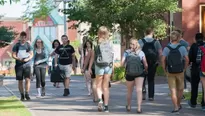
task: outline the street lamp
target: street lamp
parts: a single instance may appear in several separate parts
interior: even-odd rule
[[[63,2],[63,9],[66,9],[66,4],[67,2],[71,2],[73,0],[53,0],[55,1],[55,5],[56,7],[59,6],[60,3]],[[65,12],[64,14],[64,33],[66,36],[67,32],[67,19],[66,21],[67,18]]]

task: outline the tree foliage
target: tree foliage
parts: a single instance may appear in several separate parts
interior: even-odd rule
[[[178,7],[178,0],[77,0],[79,1],[72,2],[70,9],[66,9],[66,14],[70,14],[69,15],[68,17],[70,21],[75,20],[79,21],[79,25],[82,22],[87,22],[91,23],[91,28],[89,32],[91,35],[96,34],[96,32],[99,26],[104,25],[110,28],[112,28],[114,24],[119,24],[120,28],[122,34],[128,36],[134,36],[140,38],[144,35],[144,30],[148,27],[152,27],[155,29],[157,37],[158,36],[163,37],[166,35],[166,31],[168,27],[168,26],[165,21],[165,14],[166,14],[171,11],[172,12],[176,12],[181,10]],[[74,27],[78,27],[78,25],[73,25]]]
[[[0,28],[0,48],[4,47],[10,44],[10,41],[11,43],[13,39],[14,40],[17,34],[15,31],[14,32],[12,27],[8,27],[2,26]]]
[[[13,2],[19,2],[21,0],[0,0],[0,5],[4,5],[4,4],[9,2],[11,4]]]
[[[53,0],[27,0],[26,4],[25,4],[27,7],[26,11],[25,11],[23,16],[21,17],[25,20],[31,21],[36,18],[44,19],[51,13],[49,12],[55,8]]]

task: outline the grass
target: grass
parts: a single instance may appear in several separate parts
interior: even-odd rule
[[[198,92],[197,104],[201,104],[202,98],[202,92]],[[191,98],[191,92],[186,92],[188,93],[184,93],[185,99],[186,100],[190,100]]]
[[[22,101],[21,103],[18,99],[17,101],[17,98],[14,96],[10,97],[0,97],[0,116],[32,116],[30,112],[25,107],[22,103]]]
[[[165,74],[161,65],[160,64],[157,68],[156,73],[157,76],[165,76]]]

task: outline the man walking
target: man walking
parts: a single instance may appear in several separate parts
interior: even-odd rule
[[[195,36],[196,43],[193,43],[191,47],[189,52],[189,56],[191,67],[191,98],[188,102],[188,104],[191,108],[195,108],[197,104],[198,90],[198,88],[200,80],[200,63],[198,63],[196,62],[197,56],[197,54],[199,47],[204,45],[205,43],[203,42],[204,38],[203,34],[201,33],[197,33]],[[203,96],[202,99],[201,106],[204,111],[205,109],[205,105],[203,97],[204,98]],[[203,95],[204,97],[204,92]]]
[[[63,96],[67,96],[70,95],[69,84],[70,86],[70,79],[72,70],[72,66],[74,70],[76,67],[75,68],[76,64],[75,53],[74,47],[69,44],[68,36],[66,35],[62,35],[61,39],[63,44],[59,46],[58,47],[55,51],[56,55],[55,53],[55,67],[59,66],[60,70],[61,70],[65,73],[64,86],[64,92]]]
[[[170,39],[171,37],[171,44],[164,48],[163,52],[162,61],[162,65],[163,69],[167,76],[169,88],[171,93],[171,98],[174,106],[174,110],[170,113],[179,114],[179,110],[182,108],[181,105],[181,99],[183,95],[184,85],[184,68],[185,70],[189,62],[188,55],[188,53],[185,47],[179,44],[180,37],[180,33],[176,32],[178,31],[173,31],[171,34]],[[185,58],[185,62],[184,64],[184,60]]]
[[[25,32],[21,32],[20,34],[20,38],[19,42],[14,45],[12,51],[12,56],[16,61],[15,70],[16,76],[16,80],[18,80],[18,85],[19,91],[21,95],[21,100],[24,101],[26,97],[26,100],[30,100],[29,94],[30,86],[30,82],[31,66],[31,60],[33,56],[33,52],[32,52],[30,44],[27,41],[27,34]],[[23,80],[25,77],[25,95],[24,93]]]
[[[153,36],[154,32],[153,29],[149,28],[147,29],[146,30],[145,35],[146,35],[143,39],[139,40],[139,43],[142,49],[142,50],[145,54],[147,60],[148,66],[148,75],[147,73],[145,80],[144,78],[143,91],[143,100],[147,99],[146,98],[146,85],[145,83],[147,78],[148,82],[148,96],[150,101],[153,101],[154,99],[154,94],[155,88],[154,90],[155,86],[154,81],[156,71],[158,64],[159,61],[162,53],[162,48],[159,41],[154,39]]]

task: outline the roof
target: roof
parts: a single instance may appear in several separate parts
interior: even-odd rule
[[[63,25],[64,23],[63,17],[59,15],[57,7],[56,9],[53,9],[50,14],[49,16],[50,16],[54,23],[55,24],[59,25]]]

